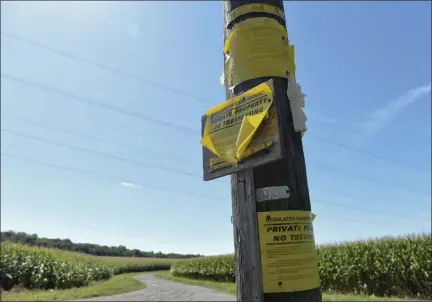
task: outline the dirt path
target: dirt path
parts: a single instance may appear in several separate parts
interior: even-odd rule
[[[206,288],[160,279],[156,277],[151,273],[145,273],[147,274],[137,275],[135,278],[145,284],[147,288],[142,290],[109,296],[78,300],[81,301],[236,301],[235,295],[233,296]]]

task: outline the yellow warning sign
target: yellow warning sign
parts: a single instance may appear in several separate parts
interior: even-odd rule
[[[288,44],[288,34],[284,27],[275,20],[270,18],[262,17],[258,17],[245,20],[236,24],[228,35],[224,46],[225,62],[224,66],[225,80],[229,88],[234,87],[243,82],[251,79],[263,77],[277,77],[288,78],[289,75],[295,75],[294,51],[294,46]]]
[[[258,212],[258,219],[262,275],[263,289],[264,293],[274,293],[300,291],[318,288],[320,284],[318,269],[317,256],[312,223],[314,216],[311,212],[305,211],[274,211],[272,212]]]
[[[227,164],[234,165],[240,161],[263,148],[267,148],[270,144],[255,147],[254,150],[248,148],[249,144],[261,123],[265,118],[273,102],[273,94],[270,87],[267,83],[263,83],[255,87],[240,95],[230,99],[206,111],[206,121],[204,127],[203,136],[200,143],[206,148],[216,155],[219,159],[213,159],[211,164],[217,164],[223,161]]]

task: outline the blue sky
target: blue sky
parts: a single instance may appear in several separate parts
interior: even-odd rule
[[[207,182],[201,181],[200,117],[207,108],[224,100],[224,90],[219,83],[222,66],[222,3],[215,2],[32,2],[1,2],[1,129],[1,152],[8,155],[100,174],[109,178],[71,172],[1,156],[1,229],[30,232],[49,237],[69,238],[74,241],[95,243],[166,252],[217,254],[233,252],[229,178]],[[305,112],[308,117],[308,130],[304,137],[304,146],[313,212],[317,214],[315,225],[316,240],[319,244],[387,235],[396,235],[430,230],[431,195],[431,31],[430,2],[293,2],[285,3],[289,38],[296,48],[297,78],[307,96]],[[25,84],[16,79],[34,82],[81,97],[195,130],[188,132],[148,121]],[[81,151],[32,139],[28,136],[97,151],[132,160],[127,161]],[[13,38],[8,33],[87,59],[80,61]],[[58,131],[56,127],[105,140],[99,141]],[[11,116],[44,123],[51,127],[43,127],[23,122]],[[363,150],[357,153],[339,144]],[[149,84],[145,79],[170,87]],[[158,154],[146,153],[135,148],[150,150]],[[193,175],[170,172],[167,168]],[[88,61],[110,67],[104,69]],[[136,149],[121,147],[120,144],[132,146]],[[382,159],[364,153],[378,154]],[[189,93],[195,98],[174,91]],[[181,161],[166,156],[179,157]]]

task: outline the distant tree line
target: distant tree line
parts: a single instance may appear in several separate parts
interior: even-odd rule
[[[52,239],[40,237],[35,234],[28,234],[24,232],[4,231],[6,232],[1,232],[1,241],[7,241],[41,247],[55,248],[57,249],[78,252],[99,256],[112,256],[152,258],[187,258],[202,257],[198,254],[184,254],[170,253],[166,254],[161,252],[143,251],[136,249],[128,249],[124,246],[102,246],[97,244],[83,243],[75,243],[68,239]]]

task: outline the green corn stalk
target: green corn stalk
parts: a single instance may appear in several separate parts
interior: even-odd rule
[[[379,239],[320,246],[317,248],[321,289],[325,291],[383,296],[432,297],[432,239],[431,234],[421,234],[398,237],[387,237]],[[224,255],[201,258],[177,262],[171,266],[171,274],[178,277],[225,282],[235,282],[235,261],[233,255]]]

